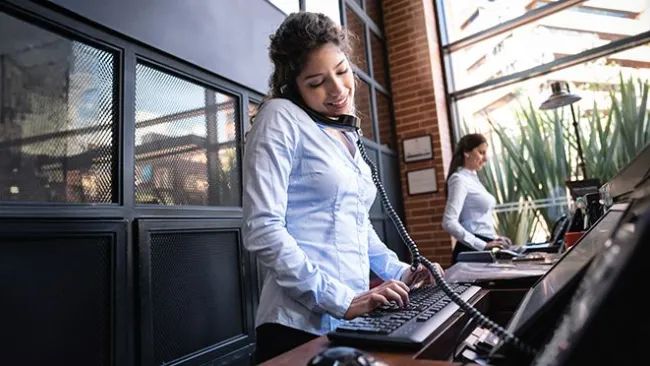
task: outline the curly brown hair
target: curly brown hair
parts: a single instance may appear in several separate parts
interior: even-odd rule
[[[270,38],[269,56],[275,69],[269,78],[270,96],[275,97],[282,95],[283,89],[296,92],[295,80],[303,69],[310,53],[328,43],[335,44],[350,60],[351,48],[347,31],[325,15],[320,13],[300,12],[290,14]]]
[[[350,61],[352,56],[351,36],[346,29],[340,26],[327,16],[321,13],[306,12],[302,11],[295,13],[291,13],[270,37],[269,56],[273,66],[273,71],[269,79],[269,93],[263,100],[281,97],[291,97],[301,99],[295,83],[296,79],[301,72],[306,63],[310,53],[326,44],[331,43],[339,48]]]

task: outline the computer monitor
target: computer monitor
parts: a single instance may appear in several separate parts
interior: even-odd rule
[[[634,190],[638,183],[650,175],[650,143],[645,148],[636,155],[626,166],[619,170],[616,175],[601,187],[614,202],[621,202],[626,201],[629,196]]]
[[[612,208],[565,254],[563,258],[554,265],[530,290],[520,304],[509,325],[508,330],[515,333],[531,321],[538,312],[580,272],[595,255],[604,249],[604,243],[609,237],[624,213],[624,204]]]
[[[645,278],[648,249],[647,243],[650,239],[650,201],[647,197],[645,201],[630,208],[613,234],[607,248],[592,261],[562,317],[561,322],[548,342],[536,356],[534,364],[541,366],[584,365],[605,364],[644,364],[648,361],[644,352],[638,352],[646,346],[645,305],[636,301],[641,298],[646,284]]]
[[[577,199],[578,197],[582,197],[589,194],[598,194],[601,185],[599,180],[592,178],[593,179],[588,179],[576,181],[566,181],[565,183],[569,189],[570,192],[573,199]]]
[[[588,263],[593,259],[595,255],[603,251],[605,247],[605,243],[610,236],[627,209],[627,204],[618,204],[613,206],[585,233],[581,239],[564,254],[562,258],[551,267],[533,286],[527,293],[509,322],[507,329],[525,341],[532,341],[534,335],[541,330],[542,317],[549,308],[553,306],[562,295],[566,295],[567,290],[580,279],[579,275],[583,273]],[[502,351],[502,344],[495,348],[494,353]]]

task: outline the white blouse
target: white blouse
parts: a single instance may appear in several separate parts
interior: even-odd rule
[[[493,210],[497,200],[488,192],[480,181],[475,171],[459,168],[449,179],[447,187],[448,191],[448,197],[442,223],[443,229],[448,232],[457,240],[473,247],[478,250],[484,250],[487,243],[474,235],[475,234],[491,238],[497,237],[494,227]]]

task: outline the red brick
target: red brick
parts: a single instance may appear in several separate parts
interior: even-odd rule
[[[451,155],[450,130],[445,100],[441,66],[438,49],[433,6],[426,0],[383,0],[385,33],[391,77],[392,93],[398,143],[398,154],[402,155],[402,139],[430,133],[433,143],[434,159],[406,164],[399,158],[407,226],[411,235],[417,243],[421,253],[431,260],[439,262],[444,266],[451,262],[451,237],[441,229],[441,222],[446,201],[444,191],[446,163]],[[435,167],[438,192],[413,196],[408,195],[406,176],[407,171]]]

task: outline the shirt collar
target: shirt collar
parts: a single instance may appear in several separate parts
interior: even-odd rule
[[[462,173],[470,175],[477,176],[477,172],[475,171],[470,170],[463,167],[460,167],[458,171]]]

